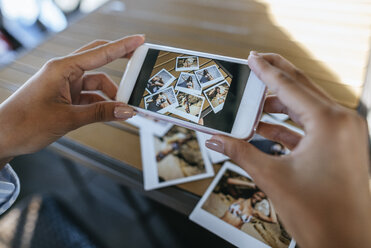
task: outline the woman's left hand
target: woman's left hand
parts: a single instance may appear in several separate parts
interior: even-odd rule
[[[15,93],[0,105],[0,163],[0,168],[14,156],[35,152],[55,141],[70,131],[90,123],[103,121],[124,120],[133,116],[134,112],[132,108],[123,103],[114,101],[117,93],[117,87],[109,77],[102,73],[95,73],[87,74],[86,72],[100,67],[118,58],[124,58],[130,56],[136,48],[144,42],[144,37],[140,35],[135,35],[111,42],[103,41],[96,41],[85,46],[69,56],[53,59],[49,61]],[[112,101],[105,101],[103,97],[93,92],[85,92],[100,90],[108,96]]]

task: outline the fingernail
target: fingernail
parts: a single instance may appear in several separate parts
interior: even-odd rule
[[[250,56],[259,56],[259,55],[257,51],[250,51]]]
[[[132,108],[125,106],[116,106],[114,110],[114,114],[115,118],[120,119],[126,119],[130,118],[134,116],[134,110]]]
[[[220,140],[211,139],[209,140],[207,140],[205,144],[207,145],[205,146],[212,150],[216,151],[220,153],[224,153],[224,146],[223,142],[219,141]]]

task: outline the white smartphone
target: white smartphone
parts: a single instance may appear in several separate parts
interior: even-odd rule
[[[261,116],[266,90],[265,86],[250,69],[246,60],[176,48],[145,43],[136,50],[129,62],[120,84],[117,99],[132,106],[139,114],[147,117],[171,122],[177,125],[210,134],[222,134],[243,139],[248,139],[252,137],[256,126]]]

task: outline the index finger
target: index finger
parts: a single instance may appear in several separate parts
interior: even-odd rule
[[[331,102],[326,101],[314,91],[309,88],[304,86],[297,82],[289,75],[280,69],[272,65],[261,56],[256,53],[251,53],[248,60],[248,63],[250,67],[254,72],[268,87],[271,90],[275,93],[283,104],[291,111],[298,116],[300,122],[304,124],[312,120],[313,115],[320,113],[328,107]]]
[[[317,93],[325,99],[327,100],[331,100],[331,99],[323,90],[319,88],[309,80],[309,78],[299,69],[290,62],[281,56],[281,55],[273,53],[259,53],[260,57],[261,56],[271,64],[276,67],[288,73],[293,79],[298,81],[312,90]]]
[[[130,36],[95,47],[97,48],[87,50],[71,56],[69,58],[73,64],[74,64],[79,68],[84,71],[96,69],[109,63],[116,59],[123,57],[128,54],[132,52],[144,42],[144,35],[133,35],[135,36]]]

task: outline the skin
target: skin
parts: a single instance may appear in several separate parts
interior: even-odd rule
[[[264,54],[252,52],[248,60],[249,65],[255,73],[276,95],[266,99],[264,111],[274,113],[286,113],[297,123],[303,127],[305,134],[304,138],[282,126],[260,123],[257,132],[267,138],[280,143],[291,149],[291,153],[284,156],[271,156],[261,152],[245,141],[219,135],[214,136],[205,144],[210,148],[223,153],[227,155],[251,175],[258,187],[262,189],[272,201],[284,225],[301,247],[370,247],[371,241],[371,203],[369,187],[369,176],[368,133],[366,121],[354,111],[341,106],[335,102],[313,84],[311,80],[289,62],[277,54]]]
[[[123,103],[115,101],[117,87],[109,77],[102,73],[86,73],[89,71],[100,67],[118,58],[127,58],[131,56],[134,50],[144,42],[144,36],[137,35],[110,42],[101,40],[93,42],[67,56],[50,60],[43,67],[9,98],[0,105],[0,169],[15,156],[36,152],[69,132],[86,124],[103,121],[124,120],[131,117],[135,114],[134,110]],[[100,90],[112,100],[106,102],[103,97],[91,91]]]

